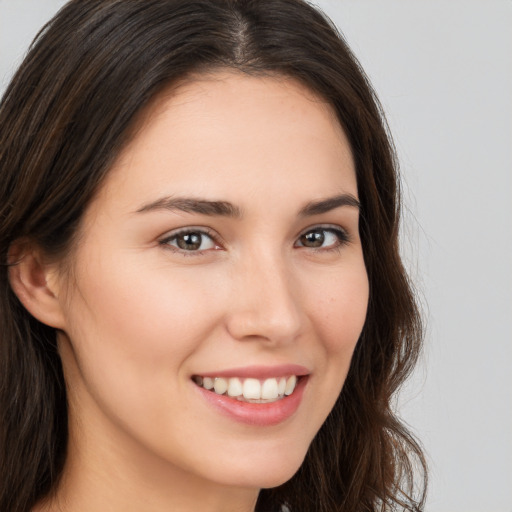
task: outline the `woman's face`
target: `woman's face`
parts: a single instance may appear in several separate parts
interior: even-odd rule
[[[174,90],[153,105],[132,142],[127,146],[85,215],[73,256],[73,269],[67,282],[62,272],[59,298],[64,320],[59,339],[70,403],[71,456],[121,472],[185,475],[203,482],[253,489],[278,485],[290,478],[299,467],[312,440],[329,413],[343,385],[367,313],[368,285],[358,228],[358,195],[353,158],[346,138],[329,106],[298,83],[286,78],[259,78],[226,72],[200,77]]]

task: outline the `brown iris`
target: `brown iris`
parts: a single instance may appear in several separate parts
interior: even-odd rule
[[[316,230],[305,233],[300,238],[301,245],[308,247],[321,247],[325,240],[325,235],[323,230]]]
[[[202,241],[202,234],[197,232],[193,232],[189,233],[186,233],[176,236],[176,241],[177,245],[180,249],[187,250],[196,250],[200,248]]]

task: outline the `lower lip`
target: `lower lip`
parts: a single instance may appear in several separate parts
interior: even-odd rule
[[[269,426],[276,425],[283,422],[292,416],[298,409],[302,400],[304,389],[308,380],[307,376],[303,376],[299,380],[293,393],[292,394],[274,402],[264,403],[252,403],[240,401],[225,395],[219,395],[194,384],[196,388],[207,401],[211,405],[224,415],[238,422],[256,426]]]

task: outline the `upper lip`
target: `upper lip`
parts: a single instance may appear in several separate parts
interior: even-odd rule
[[[202,377],[208,377],[212,378],[217,377],[229,378],[233,377],[252,378],[263,379],[275,377],[287,377],[292,375],[299,376],[307,375],[311,373],[306,367],[296,364],[283,364],[281,365],[275,365],[271,366],[257,365],[234,368],[227,369],[210,372],[199,373],[195,374]]]

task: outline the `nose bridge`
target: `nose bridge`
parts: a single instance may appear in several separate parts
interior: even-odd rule
[[[294,292],[294,283],[293,274],[290,267],[286,262],[282,254],[275,250],[254,253],[249,257],[240,262],[240,267],[236,273],[237,277],[232,292],[232,308],[229,319],[228,328],[232,336],[238,339],[259,337],[268,341],[279,343],[293,341],[299,333],[302,325],[302,315],[300,302],[298,294]]]

